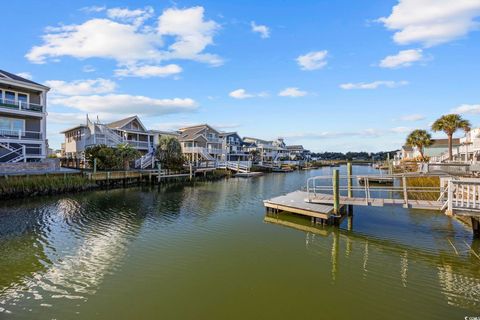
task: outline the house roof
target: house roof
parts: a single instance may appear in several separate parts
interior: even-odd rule
[[[48,87],[38,83],[22,77],[0,69],[0,79],[2,78],[16,81],[17,82],[22,82],[26,84],[34,85],[42,87],[45,89],[51,89]]]
[[[285,149],[292,150],[304,150],[303,145],[290,145],[285,147],[287,148]]]
[[[244,137],[243,140],[246,140],[255,141],[255,143],[259,142],[263,144],[272,144],[273,142],[274,141],[269,141],[257,138],[249,137]]]
[[[87,126],[83,124],[79,124],[79,125],[72,127],[66,129],[60,132],[62,134],[63,134],[70,131],[81,128],[86,128]]]
[[[448,139],[432,139],[432,145],[429,147],[448,147]],[[460,140],[459,138],[455,138],[453,139],[452,140],[452,145],[455,146],[460,145]]]
[[[123,119],[112,122],[108,124],[107,123],[107,127],[115,129],[119,129],[124,127],[126,125],[134,120],[137,120],[140,125],[143,129],[144,131],[148,131],[147,130],[138,117],[137,115],[129,117]]]
[[[178,139],[181,141],[190,141],[195,140],[199,138],[203,138],[205,140],[207,139],[201,134],[199,133],[205,128],[201,127],[193,127],[184,130],[180,132],[180,135]]]
[[[202,130],[206,128],[208,128],[218,133],[220,132],[211,126],[207,124],[200,124],[198,125],[190,126],[178,129],[182,132],[188,130],[198,130],[198,131]]]

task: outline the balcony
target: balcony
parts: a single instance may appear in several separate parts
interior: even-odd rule
[[[124,143],[127,143],[133,147],[137,149],[149,149],[150,145],[149,142],[140,141],[130,140],[124,140]]]
[[[18,130],[17,130],[0,129],[0,139],[25,140],[43,140],[43,134],[40,132]]]
[[[24,101],[6,99],[4,98],[0,98],[0,108],[4,108],[19,111],[24,111],[37,112],[42,113],[43,111],[43,106],[38,104],[24,102]]]

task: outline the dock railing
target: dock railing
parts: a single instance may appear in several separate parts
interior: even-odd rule
[[[375,199],[383,199],[387,198],[396,200],[403,199],[404,206],[408,206],[410,200],[418,200],[420,194],[432,194],[426,197],[431,200],[442,201],[442,196],[448,186],[431,187],[427,186],[408,186],[407,177],[420,177],[411,175],[394,175],[344,175],[338,176],[339,184],[334,188],[333,176],[319,176],[308,178],[306,188],[308,200],[312,200],[323,194],[330,194],[335,196],[336,190],[338,190],[338,197],[353,198],[363,198],[366,204]]]
[[[307,201],[312,202],[326,195],[332,195],[335,203],[340,202],[364,201],[364,205],[371,205],[375,200],[393,204],[402,204],[405,208],[415,203],[418,207],[418,201],[422,202],[422,207],[429,205],[449,215],[457,214],[457,215],[480,216],[480,178],[474,178],[437,176],[440,180],[440,186],[409,186],[407,179],[411,177],[416,178],[433,176],[415,175],[392,175],[378,175],[338,176],[339,183],[335,182],[335,176],[320,176],[312,177],[307,180]],[[357,183],[353,183],[354,179]]]

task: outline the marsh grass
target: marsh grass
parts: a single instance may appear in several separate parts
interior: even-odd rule
[[[424,200],[435,201],[439,198],[440,194],[440,177],[425,176],[427,177],[406,177],[407,184],[407,188],[408,198],[412,200]],[[431,191],[408,191],[408,188],[425,188],[423,187],[436,188]]]
[[[75,192],[87,190],[97,186],[93,183],[92,183],[86,178],[80,175],[75,175],[70,174],[66,175],[55,175],[33,176],[12,176],[0,179],[0,196],[2,199],[11,198],[16,198],[30,196],[59,194],[69,192]]]

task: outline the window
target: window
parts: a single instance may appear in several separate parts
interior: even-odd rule
[[[26,106],[28,103],[28,96],[26,94],[18,93],[18,101],[22,103],[21,104]]]
[[[19,131],[24,132],[25,128],[25,120],[21,119],[10,118],[4,117],[0,117],[0,130],[3,130],[10,131],[15,134],[18,134]]]
[[[14,102],[15,100],[15,93],[10,91],[5,91],[5,100],[8,100],[8,102]]]

